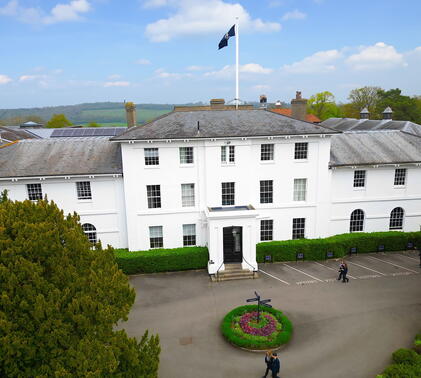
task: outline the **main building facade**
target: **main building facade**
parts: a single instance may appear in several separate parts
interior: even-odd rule
[[[421,126],[389,120],[377,121],[362,128],[362,120],[352,121],[360,126],[357,131],[343,125],[343,120],[332,120],[316,125],[261,109],[211,109],[206,110],[180,109],[144,125],[130,128],[124,134],[111,138],[63,138],[22,141],[0,148],[0,188],[8,190],[11,198],[36,200],[46,195],[67,212],[79,212],[85,232],[92,241],[100,239],[104,243],[132,251],[198,245],[208,246],[209,252],[209,274],[224,269],[225,263],[241,263],[244,269],[257,270],[255,244],[261,241],[324,237],[347,232],[396,230],[413,231],[421,229]]]

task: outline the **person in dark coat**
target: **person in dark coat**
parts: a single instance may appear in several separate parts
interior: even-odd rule
[[[348,267],[346,263],[344,261],[343,266],[343,271],[342,275],[343,279],[342,282],[349,282],[349,278],[346,277],[348,272]]]
[[[272,369],[271,367],[272,373],[272,378],[279,378],[278,375],[278,374],[280,370],[280,362],[277,356],[277,353],[273,353],[272,356],[273,356]]]
[[[263,377],[261,378],[266,378],[268,374],[272,367],[273,361],[272,351],[268,350],[265,355],[266,371]]]
[[[339,275],[337,279],[338,281],[342,279],[343,279],[344,269],[345,269],[344,264],[345,264],[343,260],[342,260],[340,265],[339,268]]]

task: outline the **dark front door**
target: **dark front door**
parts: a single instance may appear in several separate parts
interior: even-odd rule
[[[223,237],[224,259],[224,263],[237,263],[242,262],[242,227],[223,227]]]

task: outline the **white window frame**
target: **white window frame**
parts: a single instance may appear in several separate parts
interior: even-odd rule
[[[40,183],[29,183],[31,184],[26,184],[28,199],[32,201],[42,200],[43,198],[42,184]]]
[[[395,171],[394,182],[394,186],[397,187],[405,187],[406,183],[407,169],[405,168],[396,168]]]
[[[155,166],[159,166],[159,149],[157,148],[144,148],[144,165],[147,167]]]
[[[297,201],[304,202],[307,200],[307,178],[295,178],[294,180],[293,201]]]
[[[305,237],[305,230],[306,218],[293,218],[292,225],[292,238],[293,240],[306,238]]]
[[[273,204],[273,180],[260,180],[260,204]]]
[[[365,214],[363,210],[361,209],[356,209],[351,212],[350,218],[349,229],[350,234],[351,233],[358,232],[362,232],[364,231],[365,221]]]
[[[235,206],[235,182],[224,182],[222,183],[221,184],[221,190],[222,196],[221,198],[222,202],[222,206]],[[224,191],[225,188],[225,193]]]
[[[146,186],[147,198],[147,204],[149,209],[160,208],[162,207],[161,190],[160,185],[148,185]]]
[[[274,161],[274,144],[261,144],[261,149],[260,160],[263,162],[269,162]]]
[[[396,207],[391,211],[389,221],[389,230],[403,230],[404,219],[405,217],[405,212],[403,208],[401,207]]]
[[[309,151],[308,144],[309,146],[308,142],[296,142],[294,148],[294,160],[297,161],[304,161],[308,160],[308,149]]]
[[[353,187],[358,190],[359,189],[364,189],[366,186],[366,182],[367,174],[366,170],[354,170]]]
[[[181,185],[181,186],[182,207],[194,207],[195,205],[195,184],[193,183],[186,183]]]
[[[196,225],[197,224],[183,224],[182,229],[183,227],[183,246],[196,246],[197,244]]]
[[[83,225],[82,223],[82,228],[89,241],[93,244],[96,244],[98,240],[97,237],[97,231],[95,226],[89,223],[84,223]]]
[[[92,200],[92,194],[91,185],[90,181],[78,181],[77,183],[76,181],[76,186],[77,196],[78,200]]]
[[[265,219],[260,221],[260,240],[263,241],[272,241],[273,239],[273,219]]]
[[[164,247],[163,238],[163,226],[149,226],[149,234],[150,248],[153,249],[162,248]]]
[[[235,146],[233,145],[229,145],[225,146],[221,146],[221,164],[226,165],[231,165],[235,164]]]
[[[181,165],[193,165],[194,163],[194,148],[190,146],[187,146],[183,147],[179,147],[179,160]]]

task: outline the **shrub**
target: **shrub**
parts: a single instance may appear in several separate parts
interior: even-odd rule
[[[185,248],[165,249],[156,249],[144,251],[130,252],[126,249],[115,249],[115,255],[116,261],[119,267],[125,274],[149,273],[186,270],[193,269],[201,269],[207,267],[208,259],[208,251],[206,247],[183,247]]]
[[[359,254],[360,253],[376,252],[379,245],[384,245],[385,251],[394,251],[405,250],[408,242],[412,242],[421,246],[421,232],[406,232],[392,231],[388,232],[358,233],[350,233],[337,235],[322,239],[304,239],[266,242],[256,244],[256,256],[257,262],[262,263],[267,255],[272,256],[272,261],[288,261],[295,260],[298,252],[303,252],[306,260],[318,260],[325,259],[326,252],[330,251],[333,252],[335,258],[342,257],[348,253],[351,247],[356,247]]]
[[[395,351],[392,356],[393,360],[396,364],[414,364],[419,360],[421,363],[421,357],[414,351],[415,350],[402,348]]]
[[[382,374],[381,377],[384,378],[417,378],[421,377],[421,364],[412,365],[408,364],[395,364],[388,366]]]
[[[276,348],[288,342],[291,338],[293,329],[292,324],[288,318],[280,311],[273,308],[262,307],[261,310],[274,316],[277,321],[282,324],[281,331],[275,332],[275,337],[265,336],[258,336],[250,335],[245,333],[240,336],[238,333],[233,330],[232,326],[233,320],[247,313],[257,311],[257,305],[244,305],[236,308],[229,312],[224,318],[221,324],[221,331],[225,338],[232,344],[243,348],[250,349],[262,350]]]

